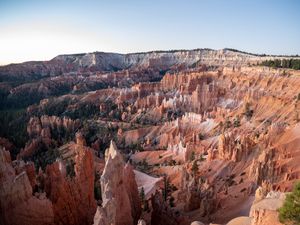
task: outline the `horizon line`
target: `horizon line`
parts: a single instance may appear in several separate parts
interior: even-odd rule
[[[207,48],[201,48],[181,49],[171,49],[165,50],[159,49],[155,50],[143,51],[129,52],[125,53],[109,51],[96,51],[76,53],[65,53],[59,54],[49,59],[41,60],[30,60],[18,62],[0,62],[0,66],[5,66],[17,64],[21,64],[31,62],[45,62],[50,61],[59,56],[78,55],[83,55],[92,53],[96,53],[117,54],[124,55],[137,54],[158,53],[178,52],[183,51],[192,51],[203,50],[216,51],[225,50],[234,52],[238,52],[244,54],[246,54],[259,57],[300,57],[300,54],[289,54],[291,55],[285,54],[277,54],[257,53],[249,52],[233,48],[226,47],[224,48],[219,49]]]

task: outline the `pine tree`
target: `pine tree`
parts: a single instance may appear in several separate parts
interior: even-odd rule
[[[164,201],[167,201],[167,199],[169,191],[170,185],[169,180],[165,174],[163,181],[164,181],[163,195]]]
[[[140,197],[142,205],[143,210],[146,211],[149,209],[148,201],[146,200],[145,196],[144,187],[142,187],[140,193]]]
[[[234,120],[234,127],[239,127],[240,125],[240,121],[238,117],[237,116]]]
[[[244,114],[249,120],[251,118],[253,114],[253,110],[251,108],[249,103],[247,102],[245,105]]]
[[[287,224],[296,225],[300,224],[300,182],[297,184],[296,184],[291,194],[288,194],[285,201],[283,205],[279,210],[279,219],[281,223]]]
[[[144,202],[145,198],[144,186],[143,188],[142,186],[140,193],[140,197],[142,202]]]

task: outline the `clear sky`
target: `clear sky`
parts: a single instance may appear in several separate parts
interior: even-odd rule
[[[164,0],[64,0],[0,0],[0,64],[33,60],[48,60],[59,54],[101,51],[119,52],[123,53],[156,50],[206,48],[220,49],[228,47],[255,53],[280,54],[300,54],[300,0]]]

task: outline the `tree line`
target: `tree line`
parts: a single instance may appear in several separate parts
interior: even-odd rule
[[[300,70],[300,59],[276,59],[274,60],[267,60],[262,62],[261,64],[262,66],[266,66],[274,68],[287,68],[291,69]]]

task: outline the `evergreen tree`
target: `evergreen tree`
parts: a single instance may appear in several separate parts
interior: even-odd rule
[[[251,118],[253,114],[253,110],[250,108],[250,104],[247,102],[245,105],[245,110],[244,114],[249,120]]]
[[[148,202],[145,197],[144,187],[142,187],[140,193],[140,197],[142,205],[143,210],[145,211],[149,210],[149,207]]]
[[[170,186],[169,180],[166,175],[165,175],[163,179],[164,183],[163,194],[164,201],[167,201],[168,196],[169,192]]]
[[[234,127],[239,127],[240,125],[240,121],[238,117],[237,116],[234,120]]]
[[[295,225],[299,225],[300,223],[300,182],[297,184],[296,184],[291,194],[288,194],[285,201],[283,205],[279,210],[279,219],[281,223]]]
[[[144,186],[143,188],[142,186],[140,193],[140,197],[142,202],[144,202],[145,198]]]

